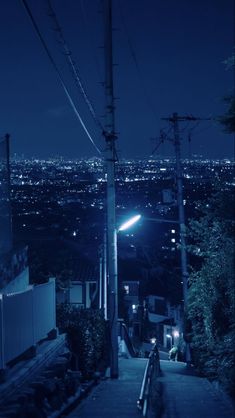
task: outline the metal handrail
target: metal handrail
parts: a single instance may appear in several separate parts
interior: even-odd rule
[[[147,417],[149,403],[151,383],[153,375],[156,374],[157,370],[159,370],[159,359],[158,350],[156,344],[155,344],[152,349],[149,355],[149,357],[146,365],[140,393],[139,398],[137,402],[137,407],[141,412],[142,410],[142,415],[143,417]]]

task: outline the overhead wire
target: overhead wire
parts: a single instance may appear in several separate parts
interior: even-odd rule
[[[72,57],[72,53],[64,37],[63,32],[55,12],[53,8],[50,0],[47,0],[47,2],[49,10],[49,15],[53,21],[55,25],[55,30],[58,34],[61,44],[63,47],[68,64],[75,79],[76,84],[80,91],[89,110],[96,124],[101,130],[103,133],[104,129],[104,128],[98,117],[85,89],[82,82],[80,73],[76,64]]]
[[[171,127],[167,127],[160,129],[160,136],[159,138],[155,138],[155,140],[158,139],[159,141],[153,150],[150,156],[151,157],[156,153],[158,149],[166,140],[171,140],[168,137],[168,136],[173,128],[170,126]],[[164,131],[167,129],[167,132]]]
[[[154,108],[150,99],[148,91],[147,91],[145,83],[139,65],[136,54],[131,41],[128,30],[124,15],[123,10],[121,3],[121,0],[118,0],[119,9],[120,13],[121,21],[127,40],[127,41],[131,56],[135,65],[139,80],[141,84],[144,95],[145,100],[151,112],[154,117],[154,119],[158,119],[156,112]]]
[[[195,130],[194,135],[197,135],[203,132],[209,130],[207,129],[211,129],[213,125],[210,125],[206,127],[199,130],[200,131],[196,131]],[[190,131],[194,130],[196,127],[194,129],[193,127]]]
[[[60,82],[72,108],[78,119],[82,127],[90,141],[98,153],[101,154],[101,151],[97,146],[91,136],[81,116],[78,111],[74,102],[66,86],[59,69],[55,62],[43,37],[36,22],[28,5],[26,0],[22,0],[23,5],[38,36],[47,55],[53,67],[56,72]]]
[[[189,155],[191,155],[191,149],[192,135],[193,133],[193,136],[197,135],[206,131],[212,127],[211,123],[209,126],[208,126],[197,131],[197,127],[200,125],[201,121],[200,119],[192,128],[188,129],[188,138],[189,151]],[[188,126],[186,127],[188,128]]]
[[[84,2],[84,0],[80,0],[80,4],[81,8],[83,23],[84,23],[84,27],[87,28],[89,25],[89,21],[85,7]],[[96,54],[94,53],[93,55],[94,61],[98,76],[100,80],[100,81],[102,85],[102,78],[103,78],[99,62]],[[95,45],[93,33],[92,35],[89,30],[88,32],[87,30],[88,35],[88,39],[92,50],[94,51],[95,49]]]

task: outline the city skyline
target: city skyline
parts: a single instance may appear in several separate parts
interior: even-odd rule
[[[149,139],[159,137],[160,128],[169,128],[160,118],[169,116],[174,112],[214,120],[182,124],[182,155],[186,158],[190,153],[213,159],[233,157],[233,140],[231,135],[223,133],[223,127],[213,119],[227,111],[222,99],[233,89],[233,73],[223,62],[233,53],[233,5],[231,0],[223,4],[219,1],[208,0],[202,4],[188,4],[184,0],[180,6],[171,1],[163,5],[150,0],[147,5],[139,0],[134,2],[113,1],[114,25],[118,30],[114,32],[113,46],[114,52],[114,79],[114,93],[116,97],[116,129],[118,133],[117,147],[120,158],[148,158],[158,142]],[[53,155],[77,158],[99,156],[86,136],[68,103],[54,71],[20,2],[16,1],[3,5],[0,28],[2,57],[1,80],[2,103],[1,110],[1,137],[8,131],[11,135],[11,154],[23,154],[27,157],[49,158]],[[91,3],[70,1],[65,5],[60,1],[55,6],[56,15],[80,72],[84,85],[100,119],[104,125],[104,92],[101,83],[104,76],[103,59],[103,17],[100,11],[100,2],[95,0]],[[97,146],[103,151],[106,142],[96,127],[67,68],[64,55],[55,32],[53,23],[44,4],[30,0],[28,4],[52,55],[69,88],[70,93]],[[157,152],[164,156],[173,156],[174,150],[171,144],[166,143]],[[190,144],[187,140],[188,131],[192,128],[192,138]]]

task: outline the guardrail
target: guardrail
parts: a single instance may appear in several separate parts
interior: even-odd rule
[[[145,370],[143,379],[139,398],[137,404],[138,409],[142,412],[142,416],[148,418],[151,414],[149,406],[151,399],[152,395],[152,389],[153,381],[156,379],[160,372],[160,362],[158,349],[155,343],[149,355]]]
[[[130,356],[135,357],[137,357],[137,354],[135,350],[131,340],[129,336],[127,328],[124,322],[121,322],[121,338],[124,340],[130,355]]]

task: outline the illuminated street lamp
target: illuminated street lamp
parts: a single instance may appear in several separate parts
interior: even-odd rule
[[[107,278],[108,274],[107,263],[107,246],[106,231],[105,229],[103,240],[103,244],[100,245],[99,250],[100,257],[99,258],[100,263],[99,266],[99,309],[103,309],[104,317],[107,321],[108,318],[107,309]],[[135,215],[127,221],[120,225],[120,226],[117,230],[117,232],[126,230],[135,224],[141,217],[141,215]]]
[[[118,368],[118,285],[117,280],[112,280],[112,286],[110,286],[110,276],[109,279],[109,283],[108,290],[109,288],[108,299],[109,307],[108,312],[108,316],[110,327],[110,348],[111,352],[110,359],[110,376],[113,378],[117,378],[119,373]],[[121,225],[115,232],[115,233],[123,231],[129,228],[135,224],[141,217],[141,215],[136,215]],[[112,261],[117,267],[117,245],[110,249],[108,244],[108,249],[104,244],[104,251],[112,251],[113,257]],[[107,271],[108,277],[110,274],[110,268],[109,263],[110,257],[107,257],[107,261],[108,263],[107,267]],[[107,286],[108,285],[104,284],[104,292],[107,292]],[[107,308],[104,305],[104,312]],[[117,278],[117,270],[115,275]]]
[[[135,216],[131,218],[127,221],[124,223],[119,227],[117,232],[122,231],[123,231],[129,228],[133,225],[138,221],[139,221],[141,217],[142,216],[138,214],[138,215]]]

